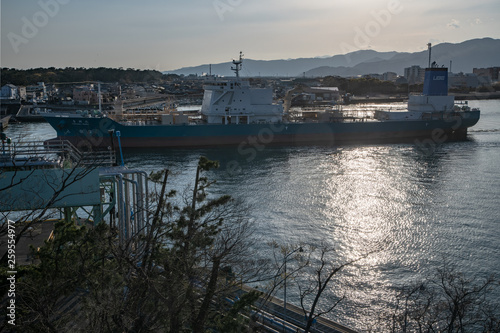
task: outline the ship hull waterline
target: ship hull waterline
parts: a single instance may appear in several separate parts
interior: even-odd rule
[[[420,120],[414,121],[370,121],[327,123],[300,123],[254,124],[201,125],[125,125],[106,118],[85,118],[72,121],[71,125],[63,124],[70,119],[51,117],[47,119],[57,131],[57,138],[49,140],[67,140],[80,148],[87,148],[92,149],[96,147],[106,148],[112,146],[111,137],[113,137],[113,144],[117,144],[116,132],[120,131],[120,143],[123,148],[173,148],[182,147],[187,148],[229,146],[236,146],[240,148],[251,147],[259,147],[263,145],[330,145],[384,143],[409,143],[427,139],[437,143],[448,141],[463,140],[467,138],[467,128],[475,125],[479,119],[479,112],[472,111],[467,113],[467,117],[461,117],[453,119]]]

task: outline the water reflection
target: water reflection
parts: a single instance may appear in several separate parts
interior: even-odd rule
[[[251,219],[257,224],[256,237],[260,242],[264,253],[268,241],[317,244],[325,241],[336,248],[339,261],[350,260],[370,250],[374,243],[385,242],[385,249],[350,267],[332,284],[329,295],[348,295],[346,299],[331,317],[361,330],[374,315],[386,308],[385,303],[394,295],[394,287],[430,273],[446,259],[470,276],[485,276],[500,271],[500,237],[498,205],[500,201],[500,153],[498,101],[482,103],[482,118],[471,134],[472,141],[443,144],[431,155],[423,153],[412,145],[396,145],[329,147],[267,147],[252,160],[238,154],[236,148],[188,150],[153,150],[125,151],[125,162],[130,167],[149,171],[167,168],[173,171],[169,186],[180,190],[193,181],[196,164],[200,155],[221,161],[221,168],[207,176],[218,181],[211,191],[215,194],[227,194],[244,199],[251,207]],[[227,173],[227,165],[232,161],[237,161],[241,169],[239,173]],[[290,284],[288,299],[293,302],[298,300]],[[26,134],[35,129],[38,124],[22,129]],[[54,137],[47,128],[46,139]],[[17,129],[13,124],[8,130]]]

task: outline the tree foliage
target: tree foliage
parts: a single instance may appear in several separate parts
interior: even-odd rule
[[[115,68],[107,68],[103,67],[95,68],[75,68],[71,67],[61,68],[52,68],[38,68],[22,70],[23,69],[5,68],[1,68],[1,86],[9,83],[22,86],[30,85],[34,85],[38,82],[42,81],[48,83],[82,82],[87,81],[116,82],[124,83],[147,82],[161,82],[169,77],[156,70],[146,70]]]
[[[17,329],[24,332],[58,332],[62,331],[85,332],[202,332],[209,328],[224,331],[235,331],[248,324],[250,306],[260,296],[256,291],[246,294],[238,300],[233,297],[239,290],[238,284],[259,275],[259,267],[250,248],[252,241],[252,224],[248,221],[246,208],[228,196],[213,197],[207,192],[212,183],[204,174],[219,165],[203,157],[199,161],[193,188],[188,190],[176,201],[174,191],[167,192],[168,170],[151,176],[159,185],[155,206],[150,209],[148,227],[129,239],[120,241],[116,230],[103,223],[93,228],[80,227],[62,222],[56,225],[53,238],[35,253],[39,263],[19,269],[17,297],[19,301]]]
[[[399,85],[390,81],[385,81],[374,78],[367,77],[359,78],[345,78],[337,76],[328,76],[323,79],[322,86],[334,86],[339,88],[339,90],[356,95],[385,94],[406,94],[409,92],[407,84]],[[414,85],[409,87],[411,92],[421,92],[422,88],[422,85]]]

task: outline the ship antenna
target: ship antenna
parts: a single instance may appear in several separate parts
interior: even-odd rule
[[[242,51],[240,51],[239,60],[233,60],[232,63],[236,66],[230,68],[235,72],[237,80],[239,77],[239,71],[241,70],[242,66],[242,59],[243,55]]]

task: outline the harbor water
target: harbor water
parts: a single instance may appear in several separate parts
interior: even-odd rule
[[[383,242],[384,249],[345,269],[331,285],[325,297],[345,295],[346,299],[328,316],[334,320],[364,332],[395,294],[395,288],[432,274],[447,261],[467,277],[480,279],[496,273],[500,278],[500,143],[500,100],[469,101],[469,106],[481,108],[481,118],[478,124],[469,130],[468,141],[441,144],[432,140],[407,144],[390,144],[329,147],[269,147],[259,145],[244,153],[236,148],[211,149],[129,150],[124,153],[125,164],[129,167],[149,171],[167,168],[173,172],[171,187],[181,190],[192,181],[200,154],[221,162],[221,168],[208,175],[217,181],[212,190],[217,194],[228,194],[241,199],[251,207],[250,218],[257,226],[255,235],[261,244],[262,256],[269,250],[268,243],[273,240],[283,243],[327,244],[335,248],[340,263],[352,260],[369,251],[375,244]],[[15,140],[44,140],[56,136],[48,124],[29,124],[11,124],[5,132]],[[293,303],[299,300],[291,282],[287,299]]]

